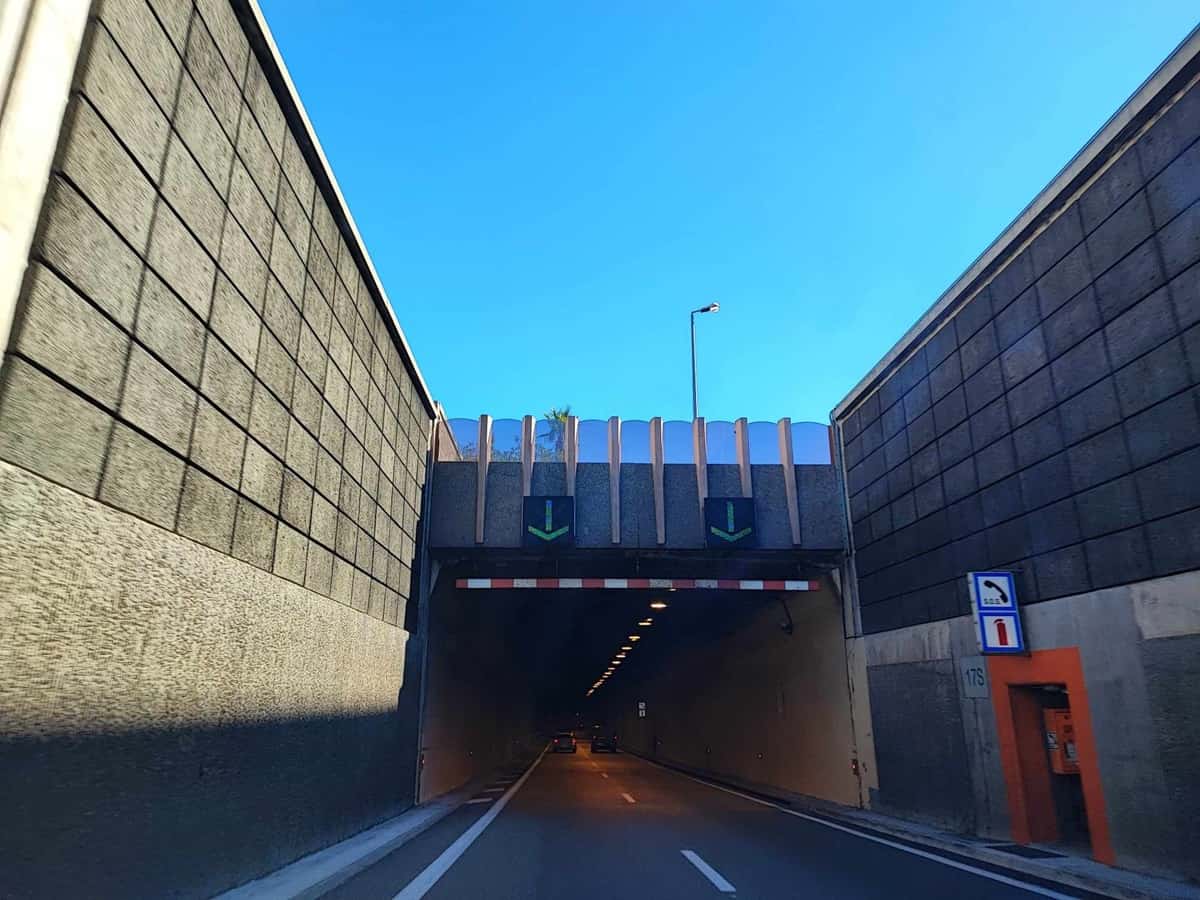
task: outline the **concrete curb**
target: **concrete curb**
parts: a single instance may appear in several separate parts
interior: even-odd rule
[[[485,785],[496,778],[496,771],[486,777],[473,780],[468,785],[378,824],[342,841],[303,857],[273,872],[217,895],[215,900],[316,900],[412,840],[459,809]],[[522,773],[529,770],[531,762],[522,766]]]
[[[791,810],[872,836],[882,837],[917,848],[938,853],[961,862],[978,863],[979,867],[1027,880],[1044,887],[1063,888],[1092,897],[1113,898],[1117,900],[1200,900],[1200,887],[1124,870],[1112,869],[1115,879],[1103,879],[1087,873],[1062,869],[1043,862],[1021,858],[977,843],[977,839],[956,837],[926,829],[922,826],[874,813],[782,792],[768,792],[689,767],[651,758],[625,747],[621,750],[659,767],[696,780],[743,794],[749,798]],[[1103,865],[1073,857],[1065,857],[1055,863]]]

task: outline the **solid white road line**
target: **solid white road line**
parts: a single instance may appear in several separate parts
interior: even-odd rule
[[[734,893],[736,888],[692,850],[681,850],[681,854],[713,884],[718,891],[725,893]]]
[[[607,779],[609,776],[606,774],[608,773],[600,772],[600,776]]]
[[[630,794],[626,793],[622,793],[621,795],[628,803],[633,804],[637,802]]]
[[[461,805],[466,795],[456,794],[414,809],[325,849],[317,851],[278,870],[220,895],[220,900],[290,900],[300,895],[321,893],[330,890],[384,857],[451,813]]]
[[[392,900],[420,900],[466,851],[500,813],[544,758],[546,750],[544,750],[524,774],[478,820],[402,890]]]
[[[789,809],[772,802],[703,780],[644,758],[644,761],[684,778],[713,789],[737,796],[754,803],[772,808],[789,815],[799,818],[941,864],[1056,900],[1075,900],[1073,896],[940,856],[933,852],[923,850],[873,835],[824,819]]]
[[[466,805],[488,803],[494,802],[494,798],[486,797],[479,797],[466,801]]]

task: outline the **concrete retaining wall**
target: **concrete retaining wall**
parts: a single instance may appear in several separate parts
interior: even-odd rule
[[[1180,688],[1200,678],[1195,649],[1200,636],[1200,207],[1200,33],[1194,33],[834,412],[838,454],[847,489],[857,621],[849,655],[866,663],[854,680],[869,702],[878,769],[872,804],[880,809],[995,838],[1012,835],[999,735],[992,699],[964,698],[957,662],[979,653],[969,607],[966,572],[997,569],[1014,571],[1030,649],[1079,648],[1109,829],[1118,865],[1195,877],[1198,766],[1197,699]]]
[[[1197,652],[1200,648],[1200,576],[1190,573],[1063,598],[1033,606],[1023,616],[1030,650],[1078,647],[1083,667],[1109,825],[1119,866],[1200,878],[1193,849],[1200,840],[1195,812],[1200,806],[1196,789],[1200,776],[1193,750],[1200,745],[1200,697],[1195,690]],[[996,743],[996,724],[990,698],[964,698],[959,684],[958,659],[978,654],[972,618],[966,616],[933,625],[919,626],[861,638],[866,652],[879,774],[875,805],[882,809],[999,838],[1008,837],[1008,800]],[[929,789],[934,771],[938,790]]]
[[[409,601],[432,413],[430,400],[311,132],[249,3],[220,0],[103,0],[91,13],[0,377],[0,458],[4,464],[0,608],[8,650],[0,659],[5,778],[17,777],[5,818],[6,888],[18,894],[67,894],[66,874],[94,895],[191,896],[242,881],[399,810],[412,799],[412,779],[393,769]]]

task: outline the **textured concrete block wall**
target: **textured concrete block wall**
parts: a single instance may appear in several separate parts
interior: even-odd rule
[[[107,0],[99,4],[84,50],[0,387],[0,457],[65,486],[247,562],[392,625],[402,625],[409,592],[431,419],[363,273],[234,11],[224,0],[205,0],[196,8],[182,0]]]
[[[0,851],[4,897],[58,897],[84,893],[91,897],[203,897],[277,867],[304,853],[347,836],[411,803],[412,787],[397,769],[406,735],[395,709],[406,653],[406,632],[345,605],[323,600],[301,586],[0,461],[0,615],[6,646],[0,681]]]
[[[1077,194],[1069,197],[1041,232],[1013,251],[985,283],[973,285],[935,332],[900,355],[897,365],[840,420],[864,631],[870,633],[956,616],[968,611],[964,572],[988,568],[1018,569],[1022,602],[1031,603],[1200,567],[1200,85],[1193,84]]]
[[[412,783],[396,766],[402,738],[396,715],[432,412],[335,193],[244,5],[213,0],[101,0],[92,11],[0,380],[0,461],[9,487],[39,499],[5,509],[0,618],[17,636],[0,662],[3,749],[22,823],[4,854],[20,877],[4,886],[18,895],[61,895],[54,871],[71,872],[98,896],[193,896],[244,880],[370,824],[412,802]]]

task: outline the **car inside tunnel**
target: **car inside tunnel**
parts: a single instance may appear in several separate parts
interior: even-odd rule
[[[452,559],[441,562],[425,614],[428,644],[418,778],[421,799],[439,796],[516,759],[537,752],[554,733],[567,730],[583,741],[598,733],[616,737],[620,750],[756,788],[856,804],[859,794],[847,680],[841,603],[830,561],[817,554],[798,562],[795,555],[592,554],[548,560],[512,555]]]

